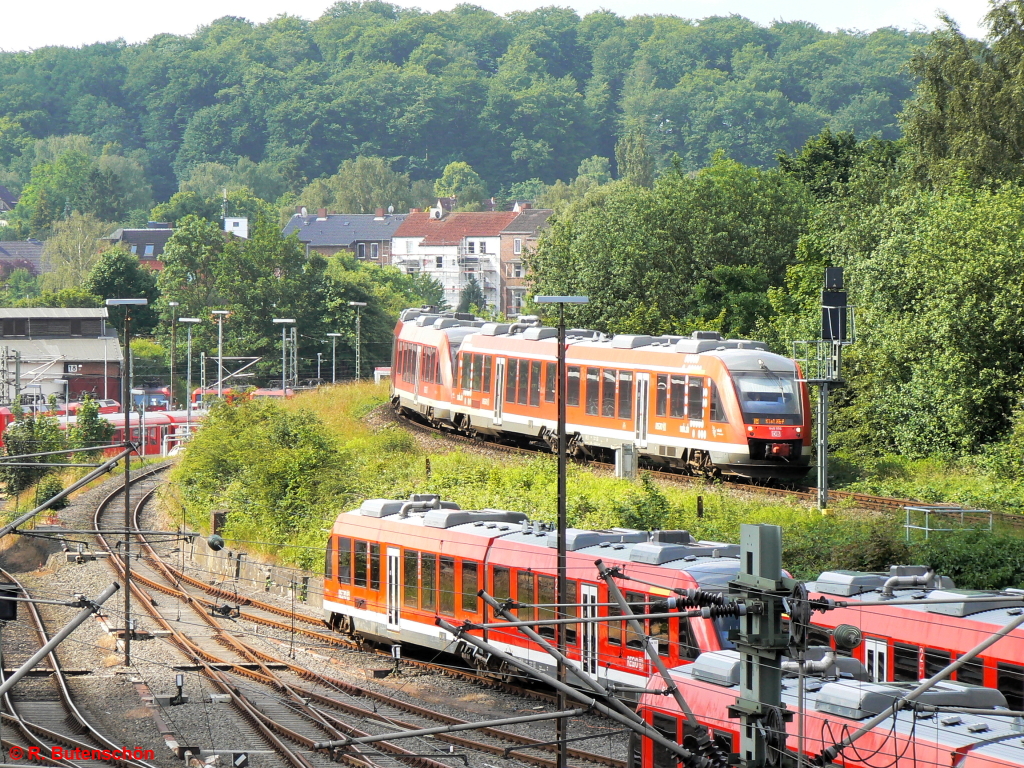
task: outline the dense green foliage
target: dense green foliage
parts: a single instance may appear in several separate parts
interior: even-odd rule
[[[179,190],[214,191],[243,185],[267,201],[335,172],[343,162],[361,155],[389,158],[398,173],[433,181],[453,161],[470,163],[492,192],[535,176],[547,183],[572,178],[580,162],[593,155],[611,158],[620,135],[642,139],[659,167],[678,152],[687,170],[701,168],[719,148],[746,164],[773,165],[778,151],[793,151],[824,126],[896,138],[896,114],[913,87],[913,77],[902,68],[929,36],[884,28],[870,33],[827,33],[805,22],[778,22],[766,28],[737,16],[690,20],[668,16],[621,17],[603,10],[579,17],[571,9],[548,7],[500,16],[470,4],[431,14],[370,0],[336,3],[314,22],[285,15],[261,24],[225,16],[187,36],[159,35],[138,45],[115,41],[71,49],[56,47],[0,55],[0,182],[25,190],[25,210],[18,214],[35,229],[52,221],[67,207],[118,221]],[[73,147],[41,156],[38,141],[53,136],[77,136]]]

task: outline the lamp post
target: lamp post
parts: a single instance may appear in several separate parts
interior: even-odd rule
[[[321,373],[322,353],[317,351],[317,376],[318,382],[321,377]]]
[[[130,498],[130,453],[125,453],[124,490],[124,546],[123,550],[125,578],[124,613],[124,666],[130,666],[131,639],[131,592],[130,581],[131,575],[130,542],[131,511]],[[124,328],[123,332],[125,349],[124,361],[130,360],[130,314],[132,306],[148,306],[148,300],[143,298],[106,299],[106,306],[121,306],[125,307]],[[124,440],[125,448],[131,448],[131,434],[130,425],[131,403],[130,383],[123,361],[121,369],[124,428]]]
[[[539,304],[557,304],[559,309],[557,364],[558,453],[557,508],[557,617],[562,619],[566,615],[564,607],[567,601],[566,511],[567,499],[566,476],[566,454],[567,450],[566,429],[566,393],[567,385],[564,304],[587,304],[590,298],[583,296],[535,296],[534,301]],[[567,723],[563,717],[556,720],[556,740],[558,744],[556,768],[567,768]],[[560,626],[556,629],[558,651],[564,656],[566,649],[566,631]],[[557,669],[557,677],[560,682],[566,682],[566,667],[560,660]],[[565,694],[560,691],[558,695],[558,706],[565,710],[566,702]]]
[[[217,382],[218,390],[218,398],[222,398],[223,394],[223,322],[224,316],[230,314],[228,310],[212,310],[212,314],[217,315],[218,325],[218,378]]]
[[[186,426],[190,430],[192,407],[192,394],[191,390],[192,378],[192,329],[193,325],[202,322],[199,318],[186,317],[184,318],[178,318],[178,321],[187,325],[187,375],[186,398],[186,411],[187,415]]]
[[[343,334],[337,333],[327,333],[326,335],[332,339],[332,384],[336,384],[336,348],[337,338]]]
[[[146,393],[145,389],[137,388],[132,388],[131,393],[134,401],[134,396],[140,396],[139,406],[140,422],[140,431],[142,450],[141,454],[144,461],[146,454],[146,444],[145,417],[147,405],[146,398]]]
[[[176,309],[179,305],[179,302],[173,301],[168,301],[171,313],[172,333],[171,345],[169,386],[170,392],[170,398],[169,409],[174,410],[174,378],[176,358],[176,328],[177,320]]]
[[[358,382],[361,378],[361,308],[367,306],[367,302],[361,302],[349,301],[348,306],[356,308],[356,379]]]
[[[295,319],[279,318],[274,318],[272,322],[281,325],[282,333],[282,373],[281,377],[282,393],[282,399],[286,398],[287,370],[287,344],[286,335],[287,325],[296,323]]]

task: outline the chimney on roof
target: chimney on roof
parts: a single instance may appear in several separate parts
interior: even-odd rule
[[[520,206],[520,210],[527,210],[532,208],[532,204],[524,202]]]
[[[422,210],[421,208],[417,208],[413,207],[409,209],[409,213],[412,214],[421,212]]]
[[[375,219],[383,219],[385,214],[385,210],[382,206],[375,209]]]
[[[319,208],[317,216],[318,220],[326,220],[327,216],[327,208]]]

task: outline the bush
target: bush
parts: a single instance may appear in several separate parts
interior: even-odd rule
[[[36,486],[36,497],[39,503],[41,503],[55,496],[64,490],[64,486],[60,478],[56,475],[51,473],[43,477]],[[64,497],[52,505],[51,508],[57,510],[67,507],[69,503],[69,499]]]
[[[940,574],[950,576],[959,588],[970,589],[995,589],[1024,586],[1024,552],[1019,537],[980,531],[966,531],[936,534],[927,540],[914,544],[911,548],[913,559],[935,568]]]

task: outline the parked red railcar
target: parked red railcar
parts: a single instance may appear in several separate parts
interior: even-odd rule
[[[437,615],[461,621],[486,621],[490,613],[476,593],[483,588],[499,600],[517,600],[519,618],[554,617],[556,560],[555,534],[542,524],[529,522],[523,513],[498,510],[462,510],[429,494],[407,500],[368,500],[358,509],[339,515],[327,543],[324,606],[325,622],[339,631],[388,643],[407,643],[461,654],[467,662],[500,676],[517,674],[483,659],[469,644],[457,643],[434,623]],[[569,603],[579,603],[580,616],[609,615],[607,588],[598,576],[593,562],[599,557],[634,577],[665,585],[663,589],[625,583],[626,598],[633,604],[666,597],[672,588],[721,591],[739,570],[737,545],[696,541],[685,531],[644,532],[630,529],[568,530]],[[645,681],[650,666],[643,649],[645,638],[634,633],[624,622],[572,625],[567,632],[569,655],[603,680],[637,686]],[[646,636],[657,641],[658,651],[670,666],[689,662],[702,651],[731,647],[726,634],[734,619],[682,619],[667,621],[644,619]],[[488,639],[506,652],[542,667],[550,666],[550,657],[515,630],[488,630]],[[539,632],[554,635],[549,626]]]
[[[954,682],[943,682],[920,698],[919,703],[973,710],[963,716],[906,709],[888,718],[846,750],[832,763],[850,768],[875,768],[904,765],[916,768],[1009,768],[1024,765],[1024,738],[1014,718],[999,715],[1009,703],[998,691]],[[896,683],[874,683],[835,674],[835,668],[831,677],[808,679],[804,701],[804,755],[814,757],[859,728],[865,720],[890,708],[894,700],[909,692],[908,685]],[[694,664],[670,670],[673,678],[699,722],[708,728],[716,744],[727,754],[740,752],[740,722],[730,716],[729,709],[739,697],[740,656],[735,650],[703,654]],[[686,719],[672,696],[645,694],[637,710],[649,725],[676,742],[689,747],[694,744]],[[676,768],[678,759],[646,738],[632,737],[630,762],[633,768]],[[776,744],[797,752],[800,705],[797,696],[798,683],[795,676],[783,679],[783,703],[795,716],[792,721],[775,725],[784,730]],[[653,676],[645,685],[650,690],[665,690],[663,679]]]
[[[923,566],[894,566],[889,573],[842,571],[825,572],[808,585],[812,596],[849,601],[851,606],[815,615],[812,620],[818,631],[817,641],[827,643],[826,632],[843,622],[864,628],[864,642],[851,654],[865,664],[872,680],[906,682],[930,676],[1007,624],[1024,610],[1024,590],[955,590],[949,578],[939,577]],[[995,688],[1004,694],[1012,709],[1024,711],[1024,630],[1018,628],[990,647],[976,659],[960,668],[954,678],[963,682]],[[946,603],[885,607],[886,601],[897,598],[938,598],[950,600]],[[995,597],[993,602],[968,602],[964,597]]]
[[[168,411],[172,410],[172,394],[168,386],[156,384],[145,386],[140,392],[132,391],[132,406],[135,411],[143,410],[147,412]]]
[[[130,414],[130,440],[139,447],[139,453],[146,455],[164,455],[169,451],[184,443],[201,422],[203,413],[195,411],[190,416],[184,411],[158,411],[142,415],[134,412]],[[114,427],[110,444],[116,444],[125,441],[124,430],[125,420],[122,412],[102,415]],[[78,417],[57,417],[61,429],[65,429],[75,424]],[[106,455],[116,455],[122,448],[112,448],[105,451]]]
[[[761,479],[798,480],[808,472],[811,449],[810,409],[807,386],[794,360],[771,353],[762,342],[725,339],[716,332],[695,332],[691,337],[628,335],[607,336],[593,331],[571,330],[567,334],[567,432],[570,453],[590,457],[631,443],[643,463],[707,474],[717,473]],[[514,324],[492,323],[464,314],[437,314],[405,309],[395,331],[391,385],[393,406],[443,428],[555,446],[557,418],[556,391],[557,328],[542,327],[535,319],[525,318]]]

